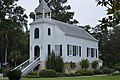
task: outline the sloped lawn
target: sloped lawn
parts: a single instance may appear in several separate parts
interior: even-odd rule
[[[120,76],[93,76],[91,77],[70,77],[56,78],[24,78],[21,80],[120,80]]]

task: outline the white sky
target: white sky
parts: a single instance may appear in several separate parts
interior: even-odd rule
[[[72,8],[71,11],[75,12],[75,14],[74,18],[78,20],[79,21],[79,25],[83,26],[85,25],[89,25],[93,27],[97,25],[98,24],[98,20],[102,19],[106,14],[105,8],[100,6],[96,6],[97,2],[96,4],[95,0],[68,0],[67,5],[68,3],[71,7]],[[19,5],[26,9],[27,16],[28,15],[29,15],[31,11],[32,13],[39,4],[39,0],[19,0],[18,2],[18,6]],[[28,19],[29,23],[33,21],[29,19],[29,21]]]

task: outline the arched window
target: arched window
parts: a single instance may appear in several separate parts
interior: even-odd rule
[[[35,59],[40,56],[40,48],[37,44],[34,48],[34,55]]]
[[[39,29],[37,27],[34,32],[34,37],[35,39],[39,38]]]
[[[51,30],[52,29],[48,28],[48,33],[49,37],[51,34]]]

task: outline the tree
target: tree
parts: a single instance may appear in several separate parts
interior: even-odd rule
[[[26,53],[28,53],[28,49],[24,47],[28,47],[28,35],[24,30],[25,28],[27,32],[28,31],[27,26],[27,15],[23,12],[26,10],[21,7],[22,6],[17,6],[16,2],[19,0],[0,0],[0,47],[1,45],[0,49],[0,53],[4,56],[6,56],[3,54],[9,55],[10,52],[14,50],[18,50],[26,56],[25,52]],[[3,58],[2,61],[3,62],[4,57],[1,58]]]
[[[56,55],[56,66],[55,70],[56,72],[60,72],[60,74],[63,70],[64,64],[63,60],[59,54],[57,57]]]
[[[93,61],[91,64],[93,69],[96,70],[99,65],[98,66],[98,61]]]
[[[81,68],[85,70],[85,72],[88,67],[89,69],[89,61],[87,59],[83,59],[80,63]]]
[[[71,9],[70,5],[68,5],[64,4],[68,1],[66,0],[45,0],[52,11],[52,18],[56,20],[57,20],[67,23],[73,24],[77,24],[79,22],[75,19],[73,19],[74,13],[75,12],[69,12],[70,8]],[[35,19],[35,17],[34,12],[32,12],[31,11],[30,16],[34,21]]]
[[[95,0],[97,1],[97,5],[103,6],[107,8],[106,12],[107,10],[107,17],[105,17],[101,20],[98,21],[102,23],[100,24],[101,28],[105,28],[106,29],[108,27],[117,26],[115,25],[119,24],[120,20],[120,0]]]
[[[63,70],[64,63],[62,57],[60,56],[56,56],[54,52],[53,52],[49,55],[48,56],[48,57],[46,61],[46,68],[49,69],[50,69],[54,70],[58,72],[62,72]]]
[[[9,55],[9,59],[10,59],[13,64],[14,62],[14,67],[16,67],[16,65],[17,61],[21,59],[21,55],[19,51],[11,51]]]

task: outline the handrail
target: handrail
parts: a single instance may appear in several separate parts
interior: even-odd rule
[[[27,60],[13,69],[13,70],[17,69],[29,61],[31,59],[29,59]]]
[[[37,61],[40,59],[40,57],[39,57],[36,59],[26,67],[22,70],[22,76],[30,72],[32,69],[33,68],[36,66],[37,66],[38,62]],[[37,62],[37,64],[35,63]],[[29,69],[30,69],[30,70],[29,71]],[[25,71],[25,72],[24,73],[24,71]]]
[[[30,62],[30,59],[27,60],[13,69],[11,70],[20,69],[22,73],[22,77],[23,76],[27,74],[37,66],[40,62],[40,57],[37,57],[36,59]]]
[[[13,69],[12,70],[18,69],[19,68],[26,63],[30,61],[30,59],[29,59],[25,61],[24,62]]]

